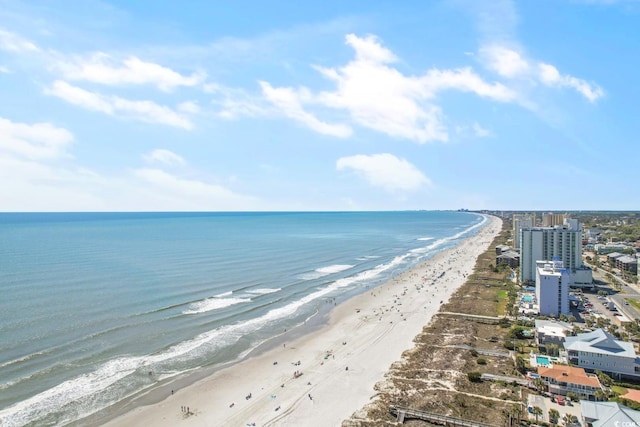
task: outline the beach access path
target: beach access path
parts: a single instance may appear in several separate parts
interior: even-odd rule
[[[332,310],[328,324],[315,331],[221,370],[202,380],[168,395],[160,403],[138,407],[108,422],[106,426],[252,426],[337,426],[370,401],[375,394],[374,385],[382,379],[393,362],[400,360],[403,351],[414,347],[413,340],[439,309],[464,282],[475,266],[476,258],[486,250],[502,228],[502,220],[489,216],[489,222],[475,235],[465,240],[457,247],[443,251],[431,259],[407,271],[384,284],[352,298]]]

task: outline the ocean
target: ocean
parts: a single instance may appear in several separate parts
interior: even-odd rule
[[[477,232],[487,219],[474,213],[441,211],[408,211],[404,212],[187,213],[0,213],[0,423],[1,427],[71,424],[132,397],[143,396],[160,385],[181,379],[197,370],[234,362],[263,343],[310,320],[332,301],[337,303],[380,284]]]

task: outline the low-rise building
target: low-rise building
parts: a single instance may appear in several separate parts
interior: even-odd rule
[[[539,346],[544,346],[550,344],[554,344],[562,346],[566,337],[570,334],[573,329],[572,325],[566,322],[549,320],[537,320],[535,322],[535,327],[536,341]]]
[[[519,252],[510,249],[496,256],[496,266],[502,264],[507,264],[510,268],[515,269],[519,267],[520,260],[520,256]]]
[[[628,272],[632,274],[637,274],[637,267],[638,263],[637,259],[633,256],[627,255],[622,256],[615,259],[615,267],[623,271]]]
[[[637,356],[632,343],[618,340],[603,329],[598,329],[594,331],[565,338],[563,355],[570,364],[586,369],[591,372],[598,370],[603,371],[616,380],[629,379],[640,379],[640,360]]]
[[[584,369],[570,366],[558,365],[551,367],[539,367],[538,370],[539,377],[546,383],[548,392],[557,395],[565,396],[569,393],[575,393],[582,399],[591,400],[595,400],[596,396],[596,391],[602,390],[602,386],[598,378],[595,374],[588,374]]]

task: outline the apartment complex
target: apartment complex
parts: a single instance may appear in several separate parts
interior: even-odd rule
[[[530,283],[534,281],[536,276],[536,261],[558,259],[562,261],[564,266],[574,275],[584,270],[582,259],[582,245],[581,230],[579,224],[566,221],[565,225],[550,227],[536,227],[522,228],[520,232],[520,243],[521,247],[520,258],[520,277],[521,283]],[[582,282],[582,277],[577,281],[575,276],[571,282]]]
[[[536,261],[536,297],[539,307],[539,314],[547,316],[557,317],[563,314],[570,314],[569,301],[570,272],[563,267],[563,262],[559,260],[553,261]]]

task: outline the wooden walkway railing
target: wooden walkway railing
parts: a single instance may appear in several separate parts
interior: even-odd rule
[[[442,311],[435,314],[441,316],[458,317],[463,318],[481,323],[490,324],[498,324],[502,321],[503,317],[496,317],[490,316],[478,315],[463,313],[451,312],[447,312]]]
[[[437,424],[453,427],[495,427],[495,426],[488,424],[442,415],[406,408],[390,406],[390,414],[397,415],[397,422],[404,423],[405,419],[417,419]]]

